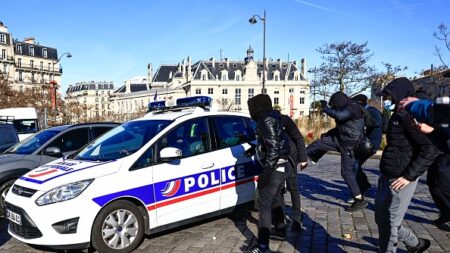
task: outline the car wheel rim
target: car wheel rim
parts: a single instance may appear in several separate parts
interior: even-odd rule
[[[102,226],[102,237],[106,245],[113,249],[123,249],[127,247],[135,240],[138,233],[139,228],[137,219],[135,215],[131,212],[127,210],[123,209],[119,209],[112,212],[104,219]]]

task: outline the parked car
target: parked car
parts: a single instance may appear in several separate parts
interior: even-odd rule
[[[139,246],[145,234],[150,234],[231,211],[238,205],[253,201],[256,187],[256,179],[262,168],[255,161],[244,154],[255,140],[255,134],[250,116],[235,112],[216,112],[199,108],[182,108],[190,104],[188,99],[179,99],[176,106],[169,108],[159,107],[142,118],[125,123],[104,135],[65,159],[59,159],[25,174],[16,181],[6,197],[7,216],[10,221],[9,232],[12,236],[25,243],[45,246],[57,249],[85,248],[91,245],[100,252],[130,252]]]
[[[34,134],[30,137],[23,141],[18,143],[10,148],[0,155],[0,217],[4,217],[4,199],[8,190],[16,179],[33,169],[64,156],[70,155],[88,143],[104,133],[119,125],[118,123],[86,123],[88,124],[66,125],[52,127]]]
[[[18,134],[17,133],[13,125],[11,124],[4,124],[0,123],[0,153],[4,152],[7,149],[19,142]]]

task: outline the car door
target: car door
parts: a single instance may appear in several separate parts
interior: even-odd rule
[[[214,151],[216,157],[220,157],[220,163],[218,163],[221,169],[221,193],[220,208],[224,209],[253,200],[256,186],[255,182],[260,169],[252,158],[247,157],[244,152],[251,147],[248,143],[255,140],[255,135],[253,130],[243,116],[215,116],[213,119],[216,139],[216,151]]]
[[[167,147],[171,147],[180,149],[183,157],[167,162],[158,161],[153,167],[153,171],[154,192],[155,202],[154,206],[148,209],[156,209],[157,226],[168,224],[187,219],[219,210],[220,186],[220,179],[219,170],[216,164],[216,158],[211,151],[210,131],[207,118],[203,117],[183,122],[173,128],[156,142],[157,154],[163,149]]]
[[[62,154],[66,156],[71,154],[79,149],[89,142],[89,127],[79,127],[81,128],[70,129],[70,128],[66,131],[58,136],[48,144],[44,146],[41,152],[41,157],[39,166],[50,162],[58,158],[42,154],[48,147],[56,147],[60,149]]]

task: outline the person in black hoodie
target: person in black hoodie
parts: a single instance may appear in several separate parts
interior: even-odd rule
[[[381,94],[384,100],[384,107],[394,112],[389,120],[387,132],[387,144],[383,151],[382,157],[380,163],[380,170],[381,174],[378,183],[377,195],[375,201],[375,218],[379,232],[379,252],[396,252],[398,241],[402,241],[409,252],[424,252],[430,245],[430,241],[425,239],[419,238],[411,231],[402,225],[402,221],[412,198],[420,176],[427,170],[436,158],[439,153],[437,149],[427,137],[416,128],[414,120],[408,112],[404,110],[397,111],[399,103],[402,99],[414,95],[414,88],[411,82],[406,78],[397,78],[392,81],[382,90]]]
[[[344,180],[348,186],[352,194],[354,201],[347,211],[354,212],[367,206],[367,202],[365,201],[357,182],[355,173],[353,169],[353,165],[355,161],[354,148],[361,142],[364,137],[364,122],[363,113],[360,106],[354,103],[347,95],[342,92],[336,92],[331,97],[329,103],[330,107],[326,107],[321,110],[328,115],[336,120],[336,127],[325,134],[306,148],[307,155],[312,162],[316,162],[320,159],[322,155],[328,151],[339,151],[341,155],[341,173]]]
[[[263,171],[259,176],[257,189],[259,197],[258,198],[259,219],[258,226],[258,245],[249,251],[253,253],[266,252],[270,252],[269,246],[270,230],[272,219],[272,209],[283,206],[282,196],[281,192],[289,169],[288,163],[290,159],[290,150],[289,139],[282,125],[280,113],[272,108],[272,103],[270,97],[265,94],[260,94],[248,100],[248,105],[251,118],[256,121],[257,145],[255,149],[257,158],[262,167]],[[246,151],[247,155],[254,153],[251,151]]]

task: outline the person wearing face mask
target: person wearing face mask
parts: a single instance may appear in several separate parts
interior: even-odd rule
[[[430,241],[426,239],[418,238],[413,232],[402,225],[403,219],[412,198],[420,176],[427,170],[439,154],[438,150],[427,137],[418,130],[415,126],[414,120],[408,112],[404,110],[397,111],[399,102],[403,99],[414,95],[414,88],[412,83],[405,77],[395,79],[386,86],[379,95],[383,97],[385,109],[393,111],[389,121],[386,138],[387,144],[384,149],[380,162],[380,170],[381,174],[378,183],[377,193],[375,201],[375,218],[379,233],[379,252],[396,252],[398,240],[403,242],[409,252],[424,252],[430,245]]]
[[[355,160],[354,149],[364,137],[364,122],[363,113],[360,106],[354,103],[347,95],[342,92],[336,92],[330,97],[329,108],[322,102],[322,111],[329,116],[335,119],[336,126],[306,148],[308,158],[314,163],[318,161],[327,151],[338,151],[341,155],[341,175],[348,186],[354,199],[352,205],[345,210],[352,212],[365,208],[369,204],[365,200],[359,187],[353,167]]]

